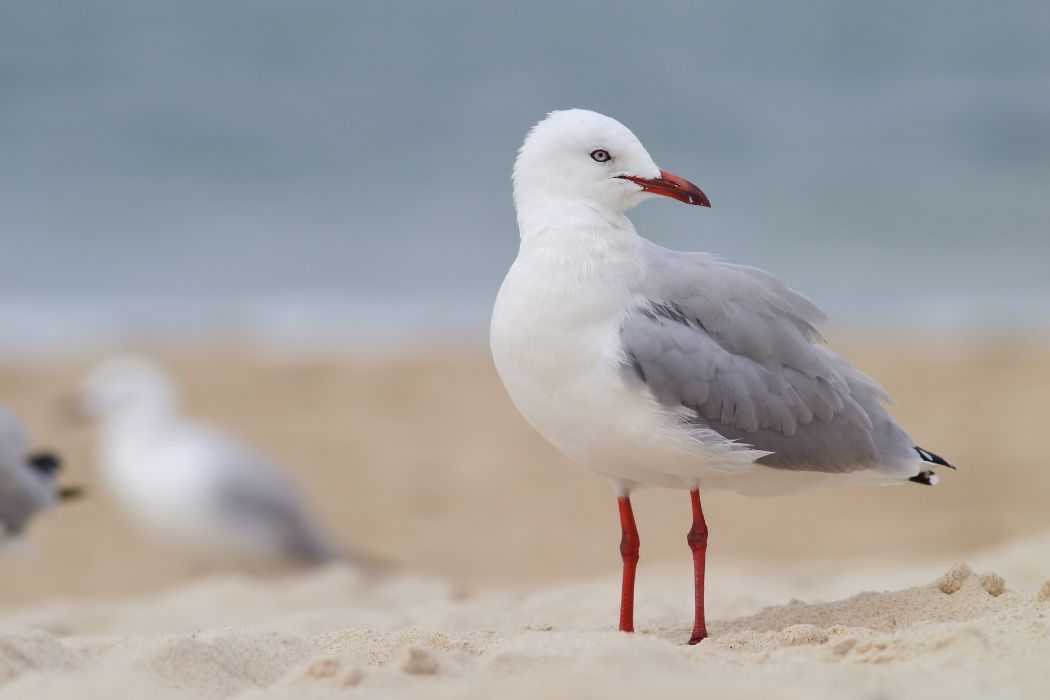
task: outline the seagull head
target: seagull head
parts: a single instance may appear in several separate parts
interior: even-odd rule
[[[699,188],[686,180],[660,169],[635,135],[617,120],[595,112],[581,109],[554,111],[532,128],[518,153],[513,174],[515,203],[518,210],[552,200],[582,201],[620,213],[653,196],[662,195],[689,204],[710,207],[710,201]]]
[[[84,378],[73,397],[76,412],[89,419],[102,420],[132,415],[156,416],[169,414],[176,409],[178,402],[177,389],[167,373],[158,365],[146,358],[132,355],[122,355],[109,358],[98,365]]]

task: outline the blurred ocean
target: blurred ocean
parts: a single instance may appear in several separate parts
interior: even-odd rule
[[[708,250],[776,272],[846,323],[855,318],[946,325],[1050,324],[1050,2],[661,2],[347,2],[98,0],[88,3],[36,0],[0,6],[0,351],[39,346],[70,348],[106,337],[211,334],[346,341],[453,329],[480,333],[517,241],[508,179],[514,154],[528,127],[551,109],[578,106],[606,112],[632,127],[662,166],[699,184],[714,201],[712,211],[650,201],[632,215],[640,231],[667,246]]]

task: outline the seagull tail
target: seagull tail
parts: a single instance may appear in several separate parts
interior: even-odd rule
[[[946,467],[954,470],[955,466],[942,457],[923,448],[915,446],[914,449],[923,462]],[[925,485],[936,485],[940,478],[929,468],[908,480]]]
[[[929,451],[915,445],[914,449],[919,455],[922,461],[946,467],[954,470],[956,467],[952,464],[942,457]]]
[[[934,486],[939,483],[939,477],[932,470],[928,470],[922,472],[915,476],[909,478],[910,481],[925,485]]]

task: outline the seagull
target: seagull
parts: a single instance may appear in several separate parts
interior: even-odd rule
[[[24,532],[29,522],[37,513],[50,509],[60,501],[72,499],[81,495],[81,489],[74,487],[59,487],[56,478],[61,466],[60,460],[54,453],[43,451],[31,452],[29,436],[19,418],[9,409],[0,407],[0,541],[13,540]]]
[[[824,345],[816,327],[826,318],[814,304],[767,271],[724,262],[711,254],[668,250],[641,238],[624,212],[644,200],[661,195],[694,206],[711,207],[707,196],[694,184],[659,168],[634,134],[620,122],[589,110],[554,111],[531,129],[519,151],[513,170],[513,194],[521,240],[519,252],[500,289],[491,318],[490,343],[495,365],[513,403],[533,427],[566,456],[610,480],[618,502],[623,568],[619,630],[632,633],[635,574],[640,543],[629,496],[640,485],[684,489],[691,494],[692,525],[686,537],[694,562],[695,618],[689,645],[708,637],[704,609],[704,586],[708,528],[702,511],[701,490],[726,489],[752,496],[781,494],[828,484],[937,484],[933,466],[954,467],[937,455],[918,446],[884,409],[890,397],[877,383]]]
[[[100,424],[97,460],[112,494],[146,535],[204,565],[277,567],[291,565],[320,565],[337,558],[335,549],[317,527],[291,483],[268,458],[216,428],[183,416],[175,383],[161,367],[145,357],[122,355],[105,360],[88,374],[74,395],[77,411]]]

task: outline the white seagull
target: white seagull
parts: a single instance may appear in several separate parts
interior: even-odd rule
[[[695,618],[690,645],[707,637],[703,601],[704,573],[708,531],[701,508],[700,488],[727,489],[749,495],[786,493],[824,484],[936,484],[931,465],[952,465],[918,446],[886,412],[887,392],[841,356],[823,347],[816,326],[826,319],[815,305],[771,274],[755,268],[725,263],[710,254],[667,250],[640,237],[624,211],[657,194],[695,205],[711,206],[698,187],[659,168],[633,133],[618,121],[595,112],[575,109],[553,112],[530,131],[516,158],[513,174],[514,197],[521,240],[519,252],[500,289],[491,320],[491,347],[495,364],[513,402],[528,421],[561,452],[610,480],[617,495],[622,529],[623,583],[619,627],[633,632],[633,593],[639,543],[629,496],[639,485],[678,488],[690,491],[693,519],[687,540],[694,556]]]
[[[290,481],[265,457],[216,428],[183,417],[176,387],[163,369],[143,357],[121,356],[104,361],[85,378],[75,395],[78,411],[100,422],[97,459],[109,488],[131,518],[149,536],[202,564],[221,566],[255,566],[308,565],[325,563],[337,556],[333,547],[318,529]]]
[[[8,409],[0,407],[0,542],[16,538],[23,533],[29,522],[38,513],[49,509],[60,501],[80,496],[81,490],[75,487],[59,487],[56,478],[60,468],[60,459],[52,453],[41,451],[31,453],[29,436],[18,417]]]

